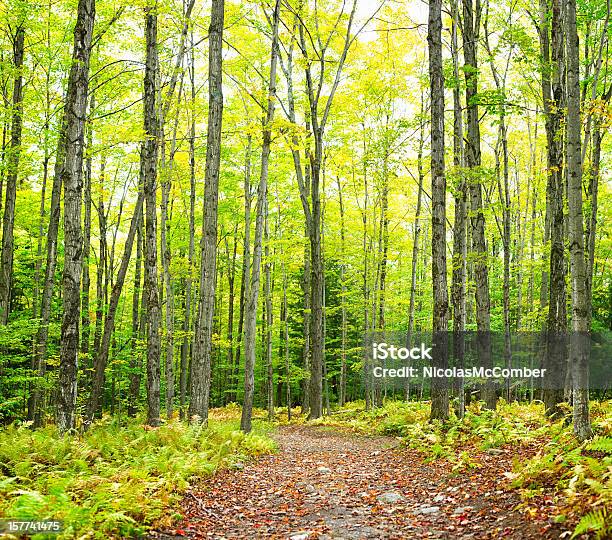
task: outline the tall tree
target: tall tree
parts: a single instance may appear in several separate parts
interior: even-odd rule
[[[305,182],[297,175],[302,203],[305,211],[310,244],[310,351],[309,418],[318,418],[322,415],[323,395],[323,381],[322,376],[324,357],[323,312],[324,283],[323,270],[323,257],[321,247],[321,174],[324,152],[324,135],[334,97],[340,83],[343,68],[350,48],[365,23],[357,33],[352,33],[357,4],[354,0],[348,19],[341,52],[336,64],[336,70],[324,106],[321,102],[322,90],[326,77],[326,56],[329,50],[331,40],[345,16],[344,4],[328,37],[325,41],[319,33],[319,15],[315,10],[314,14],[317,38],[316,43],[311,38],[311,34],[302,17],[299,18],[299,44],[305,64],[306,91],[308,102],[308,119],[313,141],[313,151],[308,153],[310,169],[310,188],[309,193]],[[315,48],[311,55],[308,43]],[[314,68],[317,63],[319,68],[316,74]]]
[[[464,163],[463,118],[460,89],[458,49],[459,7],[457,1],[452,1],[451,51],[453,68],[453,165],[458,179],[455,188],[455,200],[453,234],[452,276],[451,292],[453,321],[453,354],[455,365],[463,365],[465,346],[464,334],[466,323],[466,299],[467,289],[466,285],[467,257],[466,225],[467,219],[467,187],[462,168]],[[458,397],[456,412],[458,417],[463,417],[465,405],[465,394],[462,377],[457,382],[456,390]]]
[[[563,155],[564,87],[565,57],[563,37],[562,0],[540,0],[540,22],[538,30],[542,60],[541,73],[541,82],[547,146],[547,169],[546,208],[548,236],[550,243],[549,271],[547,272],[548,310],[546,325],[547,333],[546,353],[544,363],[549,373],[554,375],[546,380],[543,397],[547,414],[554,417],[560,414],[559,404],[563,399],[563,392],[560,384],[563,379],[566,351],[562,337],[567,328],[565,269],[564,192]]]
[[[340,182],[340,178],[338,175],[337,180],[340,216],[340,242],[341,240],[340,252],[341,262],[340,267],[341,301],[341,358],[340,377],[338,398],[340,407],[344,405],[346,398],[347,365],[346,360],[347,332],[347,301],[346,297],[347,291],[346,283],[345,258],[346,249],[345,244],[346,231],[345,226],[345,217],[343,196],[342,192],[343,188]]]
[[[484,364],[489,364],[491,360],[490,339],[490,300],[487,244],[485,233],[485,220],[482,196],[480,130],[478,100],[478,77],[477,45],[479,38],[482,6],[480,0],[463,0],[463,32],[464,70],[466,86],[467,129],[466,161],[470,199],[470,216],[472,251],[474,255],[475,298],[476,308],[476,319],[478,334],[478,348],[480,361]],[[494,409],[496,402],[495,390],[488,381],[483,386],[483,397],[488,408]]]
[[[428,38],[431,109],[431,135],[432,229],[432,252],[433,314],[433,330],[436,349],[435,362],[438,367],[447,367],[447,346],[448,312],[449,308],[448,300],[446,251],[446,184],[444,154],[444,78],[442,66],[442,41],[441,37],[442,25],[442,0],[431,0],[429,4]],[[449,408],[447,380],[435,378],[432,381],[432,401],[430,418],[444,421],[448,419]]]
[[[64,244],[63,299],[63,311],[61,336],[58,405],[58,428],[63,432],[75,427],[75,411],[77,392],[77,380],[79,345],[80,301],[82,266],[82,245],[81,222],[84,131],[87,106],[89,81],[89,64],[95,13],[95,0],[79,0],[74,35],[74,44],[71,69],[68,81],[65,110],[65,118],[66,126],[64,155],[65,161],[61,175],[64,188]]]
[[[136,231],[137,236],[136,241],[136,255],[134,275],[132,302],[132,321],[130,345],[131,349],[129,384],[128,394],[129,398],[128,407],[128,415],[133,417],[136,413],[138,400],[140,393],[140,388],[142,360],[142,355],[138,348],[138,341],[141,333],[140,318],[140,298],[142,286],[141,281],[143,243],[142,224],[142,207],[141,210]],[[142,184],[140,188],[142,191]]]
[[[190,36],[191,51],[189,57],[190,101],[189,161],[189,179],[190,183],[189,208],[189,219],[188,272],[185,282],[185,311],[183,325],[184,336],[181,348],[179,391],[180,395],[180,417],[184,418],[186,411],[188,365],[188,357],[190,346],[189,332],[191,328],[192,284],[193,280],[192,276],[193,272],[195,249],[195,223],[196,171],[195,145],[196,131],[196,113],[195,108],[196,98],[193,32]]]
[[[25,30],[25,13],[19,17],[19,22],[13,36],[13,65],[15,72],[13,84],[11,136],[7,167],[5,203],[3,218],[2,250],[0,260],[0,324],[6,325],[10,314],[14,247],[14,229],[16,194],[21,148],[23,117],[23,73]]]
[[[144,83],[144,124],[145,138],[141,150],[140,173],[142,179],[146,207],[145,216],[145,243],[144,280],[147,302],[147,406],[147,423],[153,427],[160,424],[160,356],[161,352],[160,331],[160,322],[161,318],[158,282],[157,222],[156,209],[157,167],[159,140],[159,124],[157,99],[159,66],[157,46],[157,4],[146,7],[145,14],[146,55]]]
[[[200,277],[199,288],[199,300],[196,320],[191,373],[189,417],[197,417],[203,423],[207,423],[210,391],[212,341],[216,283],[218,201],[223,100],[222,83],[222,53],[224,18],[224,0],[212,0],[209,33],[209,65],[208,69],[209,87],[209,101],[204,194],[204,217],[202,229]]]
[[[245,354],[244,399],[241,421],[241,429],[247,433],[251,430],[254,383],[255,349],[257,311],[262,252],[262,241],[267,209],[267,191],[269,160],[271,148],[272,124],[274,117],[276,93],[276,78],[278,51],[278,32],[280,13],[280,0],[276,0],[272,21],[272,35],[270,67],[266,111],[263,128],[260,178],[257,193],[257,199],[252,267],[249,283],[248,300],[246,305],[245,314],[244,348]]]
[[[584,245],[581,144],[580,91],[580,70],[579,43],[576,16],[576,0],[566,0],[567,97],[567,149],[569,228],[572,302],[572,334],[570,340],[570,361],[573,368],[573,413],[574,433],[579,440],[588,439],[592,434],[589,415],[588,349],[589,341],[589,303],[587,299],[587,282]]]

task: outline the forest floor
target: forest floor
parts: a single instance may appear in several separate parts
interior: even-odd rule
[[[427,464],[419,451],[400,446],[394,437],[366,436],[322,426],[281,426],[274,435],[280,452],[221,471],[187,493],[182,503],[183,521],[178,529],[151,533],[150,538],[210,538],[221,539],[288,538],[294,540],[330,539],[483,539],[488,538],[543,539],[559,538],[565,528],[552,522],[546,511],[530,516],[516,508],[521,502],[518,494],[503,489],[504,472],[512,470],[513,447],[479,452],[469,457],[479,464],[477,470],[458,472],[452,471],[452,463],[442,460]]]

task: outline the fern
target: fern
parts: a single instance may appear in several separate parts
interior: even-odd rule
[[[594,439],[587,445],[586,449],[593,451],[598,451],[603,452],[609,455],[612,455],[612,437],[606,436],[601,436]]]
[[[571,538],[573,539],[582,534],[589,533],[595,533],[597,539],[601,539],[609,537],[608,534],[612,532],[612,526],[607,521],[608,515],[606,509],[601,509],[597,510],[594,510],[584,515],[576,527]]]

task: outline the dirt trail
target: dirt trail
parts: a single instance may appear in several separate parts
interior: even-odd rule
[[[280,448],[278,453],[218,474],[187,495],[183,503],[184,524],[176,531],[151,535],[156,538],[273,539],[313,540],[318,539],[473,539],[497,538],[530,539],[559,538],[560,528],[545,521],[534,521],[514,509],[520,501],[515,495],[501,490],[502,472],[511,469],[512,455],[507,451],[478,455],[481,467],[470,472],[453,474],[451,464],[443,462],[425,464],[418,452],[398,447],[396,439],[384,437],[366,437],[332,431],[323,427],[291,426],[281,428],[276,435]]]

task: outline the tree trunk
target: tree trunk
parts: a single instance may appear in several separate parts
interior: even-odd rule
[[[592,295],[596,240],[597,226],[598,198],[598,193],[600,174],[601,149],[603,136],[605,132],[602,132],[602,118],[599,116],[595,119],[593,128],[589,187],[588,188],[588,194],[590,198],[590,215],[588,219],[587,226],[586,242],[587,254],[586,260],[587,266],[587,294],[588,308],[587,313],[589,317],[589,329],[592,316]],[[612,93],[612,85],[604,99],[606,104]]]
[[[504,346],[504,356],[506,368],[510,369],[512,364],[512,358],[510,328],[510,267],[511,245],[511,206],[509,180],[509,161],[506,116],[505,104],[502,103],[499,114],[498,139],[495,150],[496,170],[496,176],[499,200],[502,205],[502,225],[501,236],[503,248],[503,294]],[[506,72],[500,75],[497,69],[489,41],[488,16],[485,22],[485,44],[496,89],[500,95],[506,95]],[[507,377],[505,383],[505,398],[508,403],[511,399],[510,377]],[[512,55],[514,46],[512,44],[508,55]],[[520,207],[517,221],[520,228]],[[500,147],[501,145],[502,163],[500,164]],[[502,170],[500,175],[500,165]]]
[[[284,260],[282,264],[283,286],[283,314],[282,321],[284,336],[285,369],[286,381],[287,418],[290,423],[292,415],[291,408],[292,403],[291,392],[291,379],[290,362],[289,339],[288,311],[287,292],[288,285]]]
[[[138,340],[140,336],[139,314],[140,306],[142,260],[143,256],[142,213],[142,208],[140,215],[137,228],[137,244],[132,302],[132,323],[131,348],[129,386],[128,416],[132,417],[136,415],[138,401],[140,392],[140,372],[142,365],[142,358],[141,353],[138,348]]]
[[[225,377],[224,392],[224,403],[227,404],[228,398],[231,394],[227,387],[231,386],[234,364],[234,315],[235,293],[235,286],[236,262],[238,238],[238,224],[234,225],[233,242],[233,248],[231,258],[230,257],[228,242],[225,239],[227,256],[230,261],[230,267],[228,273],[228,284],[229,288],[228,295],[228,323],[227,334],[228,348],[227,355],[228,353],[229,378]]]
[[[157,255],[157,223],[156,208],[157,166],[159,135],[159,125],[157,100],[159,67],[157,49],[157,17],[154,7],[148,7],[146,13],[146,57],[144,87],[144,122],[145,138],[141,151],[141,175],[143,179],[146,208],[145,219],[145,247],[144,282],[147,300],[147,345],[146,349],[147,359],[147,424],[157,427],[160,423],[160,355],[161,351],[160,334],[160,304],[158,284]]]
[[[310,231],[310,256],[311,264],[310,301],[311,305],[310,328],[310,352],[309,419],[315,419],[322,416],[322,406],[323,388],[322,371],[324,359],[323,310],[323,294],[324,283],[321,241],[321,229],[322,225],[321,214],[320,179],[323,148],[322,133],[319,128],[313,127],[315,146],[315,150],[311,157],[311,193],[312,217]]]
[[[170,196],[174,159],[176,151],[176,142],[179,116],[177,112],[174,126],[170,151],[169,162],[166,167],[162,158],[162,181],[161,222],[160,226],[161,232],[160,246],[161,250],[163,278],[163,285],[165,293],[165,331],[166,339],[165,362],[166,390],[166,418],[171,419],[173,415],[175,382],[173,365],[174,349],[174,290],[170,273],[171,253],[169,242],[169,235],[170,229],[168,209],[170,202]],[[180,105],[184,78],[182,74],[181,77],[177,100]],[[169,101],[172,96],[168,96]]]
[[[276,0],[272,22],[272,37],[269,84],[268,91],[267,110],[263,128],[263,138],[260,177],[257,194],[257,202],[252,271],[249,285],[248,300],[245,311],[245,321],[244,344],[245,355],[244,400],[241,421],[241,429],[248,433],[251,429],[252,410],[253,404],[257,309],[262,251],[262,240],[265,216],[267,209],[267,191],[268,171],[271,141],[271,125],[274,118],[274,110],[276,90],[276,73],[278,49],[278,31],[280,12],[280,0]]]
[[[364,337],[365,337],[370,330],[369,323],[369,299],[370,295],[369,286],[369,263],[368,265],[369,250],[367,240],[368,219],[367,214],[369,201],[367,173],[365,126],[363,126],[364,131],[363,142],[363,171],[364,203],[362,213],[362,242],[363,260],[362,283],[363,305],[364,329]],[[372,379],[370,371],[371,367],[370,364],[369,355],[365,355],[363,366],[365,399],[365,407],[366,411],[371,409],[372,405],[371,400],[371,393]],[[364,348],[368,341],[364,338]]]
[[[267,374],[266,380],[267,394],[267,403],[268,419],[273,421],[274,415],[273,375],[272,352],[272,336],[273,314],[272,298],[273,288],[271,276],[272,269],[269,246],[270,239],[269,232],[269,221],[268,202],[266,199],[266,204],[264,226],[265,258],[264,270],[265,276],[264,294],[265,296],[265,348],[266,368]]]
[[[304,257],[303,274],[301,284],[303,299],[303,340],[302,357],[303,369],[309,374],[311,368],[311,336],[310,332],[311,306],[310,283],[311,263],[310,250],[307,244],[304,247]],[[308,415],[310,410],[310,378],[309,375],[303,380],[302,386],[303,390],[301,412],[304,415]],[[309,173],[307,168],[307,177],[309,183]],[[308,236],[308,230],[305,235]]]
[[[65,110],[66,126],[65,149],[65,162],[62,172],[62,180],[64,187],[64,237],[63,312],[61,334],[58,404],[58,429],[62,432],[75,428],[75,411],[77,392],[77,380],[79,345],[80,301],[82,266],[82,241],[81,220],[84,129],[87,107],[87,97],[89,81],[89,65],[91,44],[95,14],[95,0],[79,0],[77,11],[77,19],[74,31],[74,46],[71,69],[68,81]]]
[[[544,105],[547,146],[547,216],[549,224],[550,258],[548,277],[548,287],[547,346],[543,365],[553,377],[544,381],[543,398],[547,415],[555,417],[561,414],[558,404],[563,400],[563,391],[560,385],[564,378],[566,351],[562,337],[567,327],[565,279],[564,224],[563,140],[562,136],[563,112],[563,81],[564,63],[561,0],[552,0],[552,17],[548,12],[549,6],[546,0],[541,0],[540,47],[544,62],[541,76],[542,94]]]
[[[251,217],[251,187],[250,183],[251,167],[251,155],[252,137],[249,133],[247,137],[247,145],[245,153],[244,184],[244,195],[245,199],[244,208],[245,223],[244,228],[243,261],[241,275],[240,302],[239,310],[238,333],[239,338],[237,341],[235,359],[232,368],[231,384],[232,388],[231,401],[237,402],[238,386],[238,374],[240,363],[242,338],[243,334],[244,318],[245,307],[247,302],[247,294],[250,289],[249,283],[250,279],[250,239]]]
[[[419,147],[417,158],[418,179],[417,202],[415,213],[415,219],[413,229],[413,240],[411,264],[411,274],[409,304],[409,316],[406,343],[407,347],[411,345],[415,324],[415,307],[417,288],[417,272],[421,226],[420,222],[422,202],[423,186],[424,176],[422,164],[423,139],[424,135],[424,121],[421,120]],[[406,401],[410,401],[410,378],[406,378],[405,397]]]
[[[93,349],[96,354],[99,349],[102,333],[104,308],[107,295],[105,288],[105,284],[108,280],[106,276],[108,275],[108,259],[107,255],[108,251],[107,238],[107,213],[105,209],[104,198],[104,192],[106,160],[103,155],[102,159],[100,173],[100,184],[98,194],[98,202],[97,206],[99,235],[99,249],[96,279],[96,320],[94,332]]]
[[[511,239],[511,227],[510,218],[511,206],[509,188],[509,174],[508,151],[507,130],[504,112],[500,116],[499,133],[502,149],[503,173],[503,184],[499,185],[499,174],[498,177],[498,188],[500,199],[503,205],[502,216],[502,222],[503,232],[502,236],[503,252],[503,308],[504,330],[504,353],[506,368],[510,369],[512,362],[510,326],[510,261]],[[510,377],[506,378],[506,401],[510,402],[511,398]]]
[[[48,177],[50,156],[49,147],[49,134],[50,118],[52,114],[51,107],[51,76],[48,70],[45,79],[45,98],[44,121],[43,128],[44,132],[43,137],[44,155],[42,165],[43,172],[41,186],[41,200],[39,217],[37,247],[34,277],[34,283],[32,305],[32,310],[33,318],[37,318],[39,313],[40,287],[40,280],[42,265],[43,233],[44,229],[45,208]],[[47,18],[47,46],[50,47],[50,22]],[[3,146],[3,155],[4,153],[4,144]],[[36,347],[35,341],[33,346]]]
[[[442,0],[430,0],[429,7],[428,37],[431,110],[431,138],[432,218],[432,262],[433,304],[433,329],[436,354],[433,363],[436,367],[446,368],[448,364],[447,350],[448,340],[447,332],[448,326],[448,304],[446,246],[446,185],[444,155],[444,79],[442,67],[442,42],[441,38],[442,24]],[[447,421],[449,412],[447,380],[432,378],[432,398],[430,419]]]
[[[3,219],[2,251],[0,259],[0,324],[6,325],[10,314],[14,247],[14,225],[17,182],[21,149],[23,106],[23,72],[24,44],[25,36],[24,21],[20,21],[13,37],[13,66],[15,70],[15,76],[13,86],[11,135],[10,148],[8,152],[6,195]]]
[[[183,420],[186,413],[187,387],[188,361],[190,342],[189,334],[191,327],[192,281],[193,266],[195,250],[195,201],[196,195],[195,172],[195,144],[196,130],[195,107],[196,96],[195,83],[195,71],[193,45],[193,34],[190,35],[191,49],[189,70],[191,97],[191,110],[189,148],[190,185],[189,208],[189,236],[188,259],[188,272],[185,282],[185,310],[183,326],[184,335],[181,347],[180,388],[180,415]]]
[[[573,413],[574,433],[579,440],[584,440],[592,436],[589,414],[588,349],[589,341],[589,303],[587,297],[587,279],[584,252],[584,228],[583,221],[580,99],[579,44],[576,19],[576,0],[566,0],[567,33],[566,37],[567,55],[567,138],[568,194],[572,302],[572,335],[570,341],[570,359],[573,375]]]
[[[92,159],[93,127],[91,122],[91,118],[95,107],[95,98],[93,93],[90,100],[88,125],[87,152],[85,171],[84,194],[84,220],[83,243],[83,264],[82,287],[81,314],[81,342],[80,351],[88,360],[88,367],[90,367],[89,361],[90,331],[90,318],[89,314],[90,306],[90,300],[89,296],[90,288],[90,282],[89,261],[91,254],[92,192],[91,188],[92,174]]]
[[[532,312],[534,308],[534,302],[535,292],[534,288],[535,282],[535,239],[536,219],[537,215],[536,210],[537,189],[536,178],[536,150],[537,132],[538,124],[536,115],[536,119],[533,136],[531,130],[531,125],[528,117],[528,122],[530,154],[530,169],[529,173],[531,180],[532,187],[531,196],[530,253],[529,257],[530,261],[530,268],[528,288],[528,296],[529,312]]]
[[[341,241],[340,256],[341,260],[340,267],[341,301],[341,362],[339,392],[339,406],[341,407],[345,404],[346,398],[346,385],[347,373],[346,354],[347,332],[346,286],[345,263],[346,258],[345,247],[345,241],[346,231],[344,209],[342,189],[340,182],[340,178],[338,175],[337,181],[340,215],[340,229]]]
[[[453,18],[451,32],[454,83],[453,90],[453,164],[456,172],[459,176],[459,182],[456,187],[453,232],[452,278],[451,293],[453,320],[453,349],[454,365],[459,367],[463,366],[465,351],[464,335],[466,323],[466,294],[467,249],[466,228],[467,217],[466,194],[467,186],[462,169],[464,161],[463,122],[459,83],[458,38],[459,16],[457,1],[452,3],[452,14]],[[463,378],[459,378],[455,387],[457,398],[456,413],[459,418],[464,417],[465,407],[465,392]]]
[[[490,321],[490,300],[485,222],[482,197],[482,185],[479,179],[481,163],[480,134],[478,106],[478,77],[477,46],[479,35],[481,8],[480,0],[473,5],[473,0],[463,0],[463,17],[464,29],[463,33],[464,67],[466,86],[467,120],[467,137],[466,160],[470,198],[472,250],[474,254],[474,263],[476,318],[478,334],[478,354],[480,362],[484,367],[491,366]],[[492,384],[488,382],[483,385],[482,395],[488,409],[496,409],[496,396]]]
[[[306,40],[306,29],[303,20],[300,19],[299,34],[301,49],[306,64],[305,69],[306,90],[309,108],[307,118],[314,143],[314,153],[308,153],[311,171],[310,194],[310,209],[308,209],[307,194],[299,178],[301,196],[305,212],[310,241],[311,277],[310,292],[311,296],[310,333],[310,365],[309,399],[310,410],[309,417],[313,419],[318,418],[322,415],[322,402],[323,386],[322,371],[324,360],[324,340],[323,309],[324,291],[323,260],[321,244],[321,229],[322,225],[320,185],[323,160],[323,139],[325,128],[335,93],[339,85],[343,66],[350,47],[354,39],[351,35],[352,26],[357,7],[357,0],[354,0],[347,24],[343,50],[338,60],[333,82],[331,86],[322,113],[319,109],[320,90],[324,82],[324,67],[320,71],[316,90]],[[319,39],[322,50],[317,52],[323,67],[325,53],[329,40],[324,47]]]
[[[194,348],[191,369],[191,399],[189,409],[189,417],[198,417],[198,421],[207,424],[211,376],[211,359],[214,307],[215,309],[217,228],[218,214],[218,196],[223,102],[222,85],[222,47],[224,16],[224,0],[212,0],[209,34],[209,103],[204,198],[204,218],[202,230],[201,253],[201,267],[199,289],[199,299],[195,329]]]

